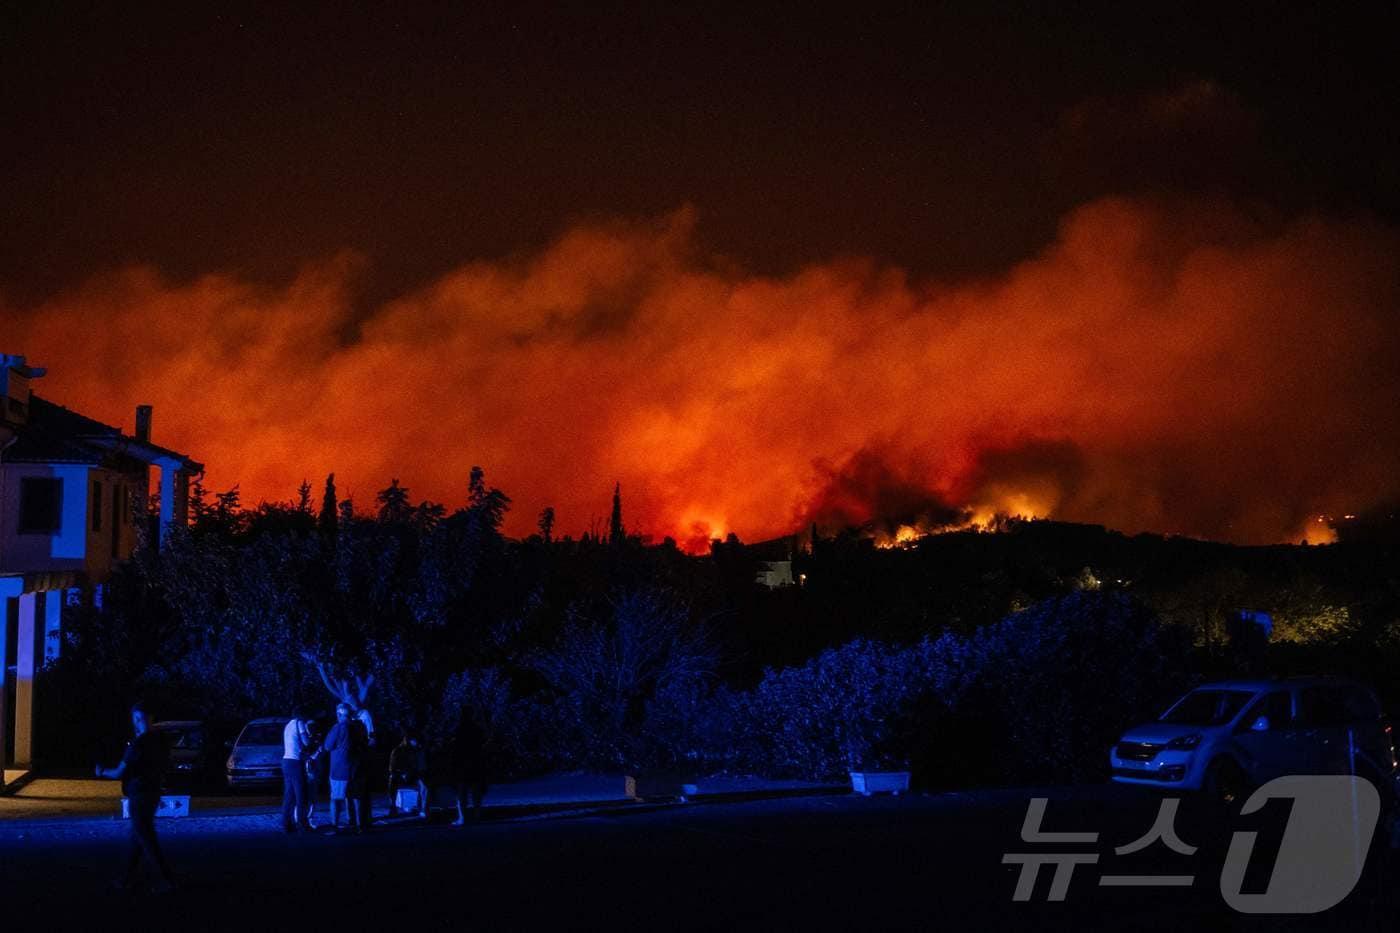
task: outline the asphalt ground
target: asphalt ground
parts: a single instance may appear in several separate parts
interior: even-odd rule
[[[440,823],[381,823],[366,835],[282,834],[270,815],[161,821],[162,841],[182,884],[170,895],[110,891],[125,851],[123,823],[77,819],[0,825],[0,889],[6,922],[44,924],[41,928],[295,930],[330,929],[660,929],[1185,930],[1396,930],[1397,872],[1388,848],[1376,841],[1356,890],[1336,907],[1315,916],[1251,916],[1233,910],[1220,894],[1221,868],[1234,830],[1258,832],[1250,889],[1265,890],[1286,812],[1224,825],[1216,812],[1187,806],[1178,813],[1174,828],[1197,852],[1185,857],[1160,844],[1124,857],[1113,850],[1145,835],[1160,813],[1160,797],[1131,789],[1105,786],[864,798],[838,795],[603,810],[545,819],[495,819],[459,828]],[[1098,860],[1074,866],[1062,901],[1050,901],[1052,866],[1043,868],[1029,900],[1014,900],[1022,866],[1004,863],[1006,854],[1068,852]],[[1022,838],[1029,801],[1047,797],[1041,831],[1098,834],[1093,843],[1031,844]],[[1190,885],[1165,888],[1114,886],[1100,881],[1109,875],[1192,877]]]

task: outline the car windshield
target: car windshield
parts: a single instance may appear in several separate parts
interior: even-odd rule
[[[202,748],[202,732],[197,729],[178,730],[168,729],[162,731],[166,734],[169,747],[175,749],[191,749],[196,750]]]
[[[273,723],[255,723],[246,726],[239,738],[237,744],[241,746],[280,746],[283,741],[283,735],[285,724]]]
[[[1207,726],[1223,725],[1231,721],[1254,695],[1251,691],[1205,689],[1191,692],[1161,717],[1162,722],[1184,725]]]

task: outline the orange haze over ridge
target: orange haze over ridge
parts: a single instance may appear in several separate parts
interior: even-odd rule
[[[579,533],[607,515],[613,482],[621,481],[628,529],[696,545],[731,531],[750,541],[786,533],[814,521],[830,526],[878,520],[887,528],[952,523],[1005,511],[1247,542],[1298,541],[1314,518],[1393,500],[1400,491],[1396,312],[1400,239],[1379,225],[1312,218],[1265,226],[1226,206],[1103,199],[1073,212],[1044,251],[990,280],[925,284],[870,260],[836,260],[775,278],[752,275],[697,248],[689,209],[655,221],[579,225],[533,256],[472,262],[355,320],[356,259],[313,264],[285,287],[262,287],[221,273],[178,284],[151,268],[132,268],[94,279],[34,307],[4,307],[3,349],[50,368],[41,395],[129,428],[136,403],[155,404],[155,440],[205,461],[211,489],[240,484],[245,502],[291,498],[303,477],[317,488],[330,470],[362,511],[394,476],[420,497],[461,504],[472,463],[515,499],[507,531],[528,534],[541,507],[555,506],[559,533]]]

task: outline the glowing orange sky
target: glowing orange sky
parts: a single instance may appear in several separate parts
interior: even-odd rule
[[[788,532],[814,518],[831,524],[939,508],[1033,508],[1062,519],[1252,542],[1297,540],[1312,515],[1358,510],[1400,492],[1396,327],[1399,241],[1393,232],[1363,223],[1310,218],[1279,226],[1258,225],[1231,207],[1104,199],[1075,210],[1042,253],[987,281],[924,284],[871,260],[835,260],[780,278],[754,277],[698,247],[688,209],[656,220],[577,226],[534,255],[471,263],[378,309],[354,331],[355,257],[310,267],[283,288],[260,287],[224,273],[173,283],[151,268],[126,268],[31,307],[7,308],[3,348],[49,368],[41,394],[130,429],[135,404],[155,404],[155,439],[207,463],[211,488],[241,484],[245,502],[291,498],[303,477],[318,485],[330,470],[361,509],[395,476],[417,497],[461,504],[472,463],[515,499],[508,531],[527,534],[543,505],[556,507],[559,533],[579,533],[607,515],[613,482],[620,480],[630,529],[681,538],[734,531],[748,541]]]

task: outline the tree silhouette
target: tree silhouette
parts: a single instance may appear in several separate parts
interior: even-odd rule
[[[609,543],[613,546],[620,546],[625,540],[625,529],[623,525],[620,482],[615,485],[609,528]]]
[[[446,508],[441,504],[424,500],[412,511],[412,525],[421,532],[431,531],[446,515]]]
[[[311,484],[305,478],[298,488],[298,499],[296,507],[297,511],[308,515],[311,514]]]
[[[545,507],[539,515],[538,524],[542,540],[547,544],[552,543],[552,531],[555,521],[555,513],[553,507]]]
[[[191,523],[197,527],[202,525],[210,511],[210,507],[207,500],[207,490],[202,481],[202,473],[195,478],[190,487],[188,505]]]
[[[488,488],[485,483],[483,469],[479,466],[473,466],[470,472],[468,502],[466,512],[471,520],[493,529],[498,529],[510,504],[510,498],[502,491],[493,487]]]
[[[378,519],[381,523],[396,524],[407,522],[413,516],[413,510],[409,498],[409,490],[405,487],[401,486],[397,478],[393,478],[389,487],[382,490],[377,494],[376,499],[380,506],[378,513]]]
[[[336,538],[338,529],[338,506],[334,472],[330,473],[326,479],[321,508],[317,520],[318,528],[323,538],[329,542],[333,542]]]

